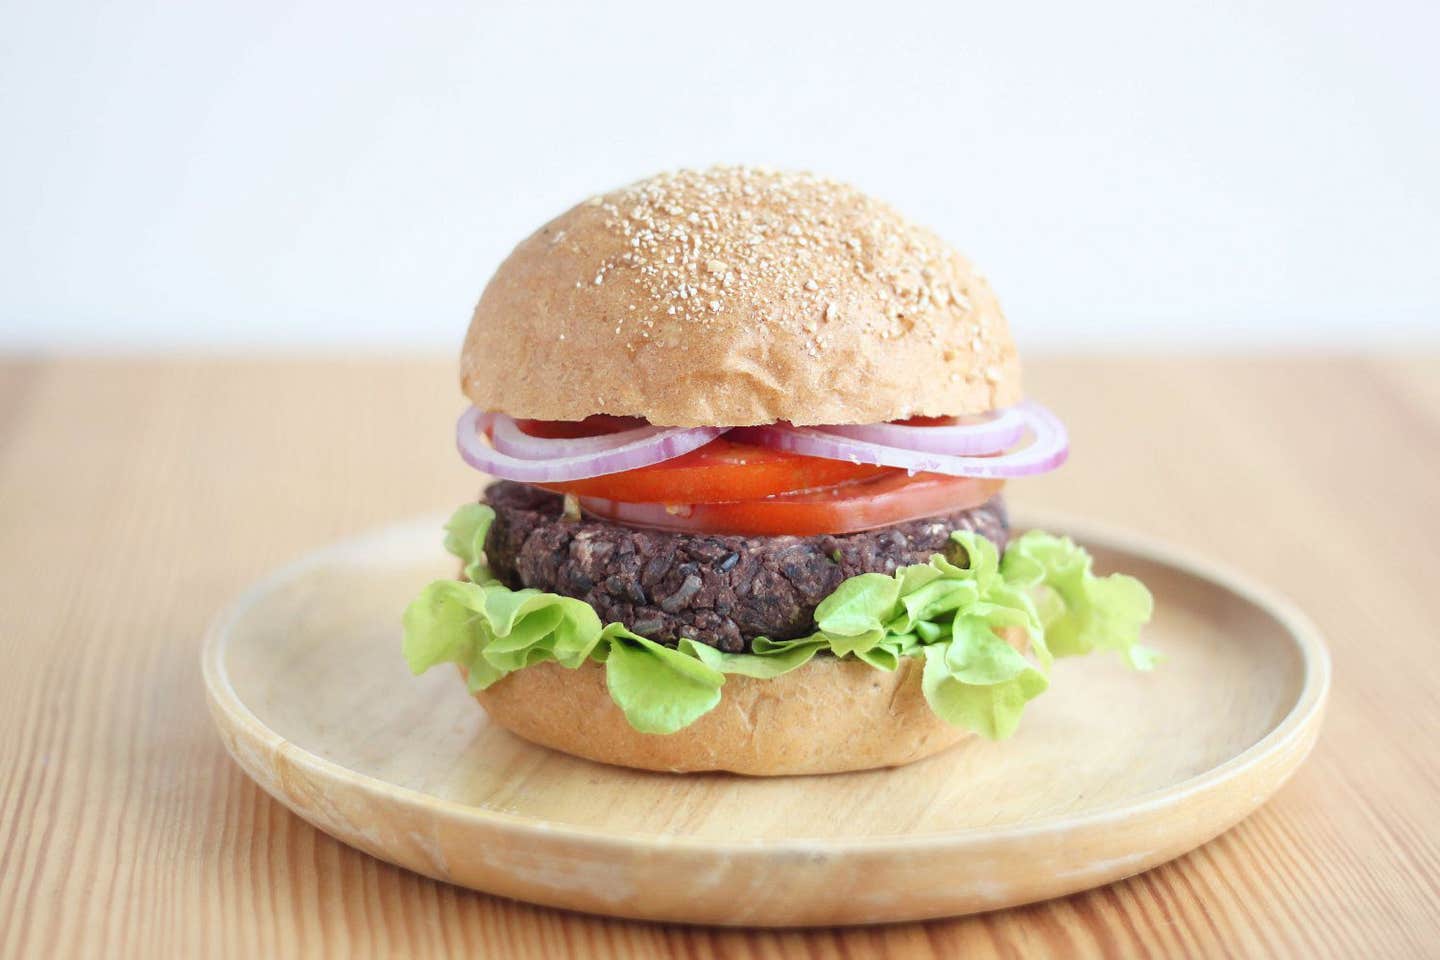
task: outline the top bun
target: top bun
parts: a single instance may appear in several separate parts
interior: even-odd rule
[[[815,176],[740,166],[660,175],[577,205],[524,240],[496,271],[477,305],[461,356],[462,389],[477,407],[525,418],[575,420],[599,413],[642,417],[657,425],[843,424],[978,413],[1015,403],[1021,398],[1018,357],[1003,314],[985,278],[934,234],[847,185]]]

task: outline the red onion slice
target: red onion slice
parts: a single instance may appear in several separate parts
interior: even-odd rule
[[[623,439],[629,431],[598,438],[577,438],[581,440],[609,440],[611,444],[600,449],[582,448],[580,452],[559,446],[551,449],[568,454],[544,459],[528,459],[504,453],[488,445],[481,439],[480,428],[487,423],[497,426],[506,416],[483,412],[471,406],[457,422],[457,445],[462,457],[474,468],[500,478],[529,483],[549,483],[590,478],[651,465],[681,456],[709,442],[725,432],[724,428],[714,427],[685,428],[654,428],[656,432],[637,439]],[[557,440],[550,443],[570,445],[576,441]]]
[[[563,456],[577,456],[582,454],[600,452],[662,433],[666,428],[648,425],[590,437],[566,438],[544,438],[525,433],[516,420],[507,414],[487,414],[494,449],[505,455],[526,460],[545,460]]]
[[[837,425],[812,428],[816,430],[882,446],[954,456],[997,453],[1008,449],[1024,436],[1027,425],[1026,415],[1020,408],[1012,407],[1000,411],[981,423],[938,426],[912,426],[890,423],[862,425]]]
[[[1019,411],[1032,438],[1031,442],[1019,450],[998,456],[975,457],[950,455],[878,444],[854,439],[819,429],[779,425],[735,429],[730,434],[733,439],[800,454],[857,463],[896,467],[915,472],[931,472],[959,476],[1003,479],[1043,473],[1060,466],[1068,456],[1068,438],[1064,426],[1053,414],[1038,404],[1027,402],[1009,409]]]

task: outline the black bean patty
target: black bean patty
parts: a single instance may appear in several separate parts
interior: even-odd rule
[[[897,566],[924,562],[937,552],[963,563],[963,551],[949,541],[950,532],[959,529],[974,530],[1003,549],[1010,529],[1002,498],[998,496],[977,508],[854,534],[780,537],[693,534],[630,527],[594,518],[564,520],[562,496],[517,483],[502,480],[485,489],[484,499],[497,513],[484,546],[494,575],[511,588],[531,587],[587,601],[605,623],[619,621],[640,635],[672,646],[684,636],[729,652],[742,652],[756,635],[784,640],[812,633],[814,608],[846,578],[865,572],[893,572]]]

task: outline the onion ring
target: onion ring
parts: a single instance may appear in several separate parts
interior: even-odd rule
[[[483,412],[471,406],[460,418],[456,426],[457,446],[463,459],[478,470],[500,478],[528,483],[560,482],[590,478],[651,465],[680,456],[708,443],[726,431],[720,427],[674,428],[643,428],[647,433],[638,439],[628,437],[630,430],[598,438],[577,438],[581,440],[610,440],[601,450],[585,445],[579,452],[559,446],[552,449],[569,454],[542,459],[529,459],[505,453],[481,441],[481,428],[488,424],[494,430],[501,422],[514,420],[503,414]],[[577,441],[573,440],[546,441],[567,446]]]
[[[830,428],[797,427],[786,424],[735,429],[730,432],[733,439],[804,455],[906,469],[912,472],[931,472],[949,475],[1004,479],[1043,473],[1060,466],[1068,456],[1068,436],[1062,423],[1049,411],[1038,404],[1026,402],[1012,408],[1020,413],[1032,438],[1030,443],[1018,450],[996,456],[960,456],[879,444],[855,439],[832,432]]]

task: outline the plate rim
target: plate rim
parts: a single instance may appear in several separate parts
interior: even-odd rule
[[[354,558],[357,545],[413,534],[427,524],[441,530],[444,514],[428,514],[370,529],[324,545],[274,569],[244,589],[207,626],[201,648],[202,674],[214,721],[286,755],[286,760],[325,782],[360,790],[371,796],[463,821],[473,828],[502,830],[546,842],[564,840],[612,850],[653,847],[730,856],[764,853],[828,853],[901,851],[917,847],[959,849],[974,843],[1003,843],[1094,828],[1180,804],[1196,794],[1217,791],[1265,759],[1301,744],[1303,753],[1281,780],[1288,778],[1314,745],[1302,743],[1318,726],[1328,700],[1333,663],[1320,630],[1290,599],[1226,565],[1146,535],[1108,524],[1048,511],[1020,510],[1013,519],[1015,528],[1045,527],[1113,551],[1139,555],[1216,585],[1261,608],[1280,623],[1301,657],[1302,684],[1288,711],[1255,742],[1215,766],[1157,790],[1081,813],[1058,813],[1008,826],[848,837],[792,837],[737,840],[672,833],[622,832],[517,814],[453,800],[357,771],[283,738],[250,709],[232,685],[224,659],[236,623],[265,596],[302,573],[342,557]]]

